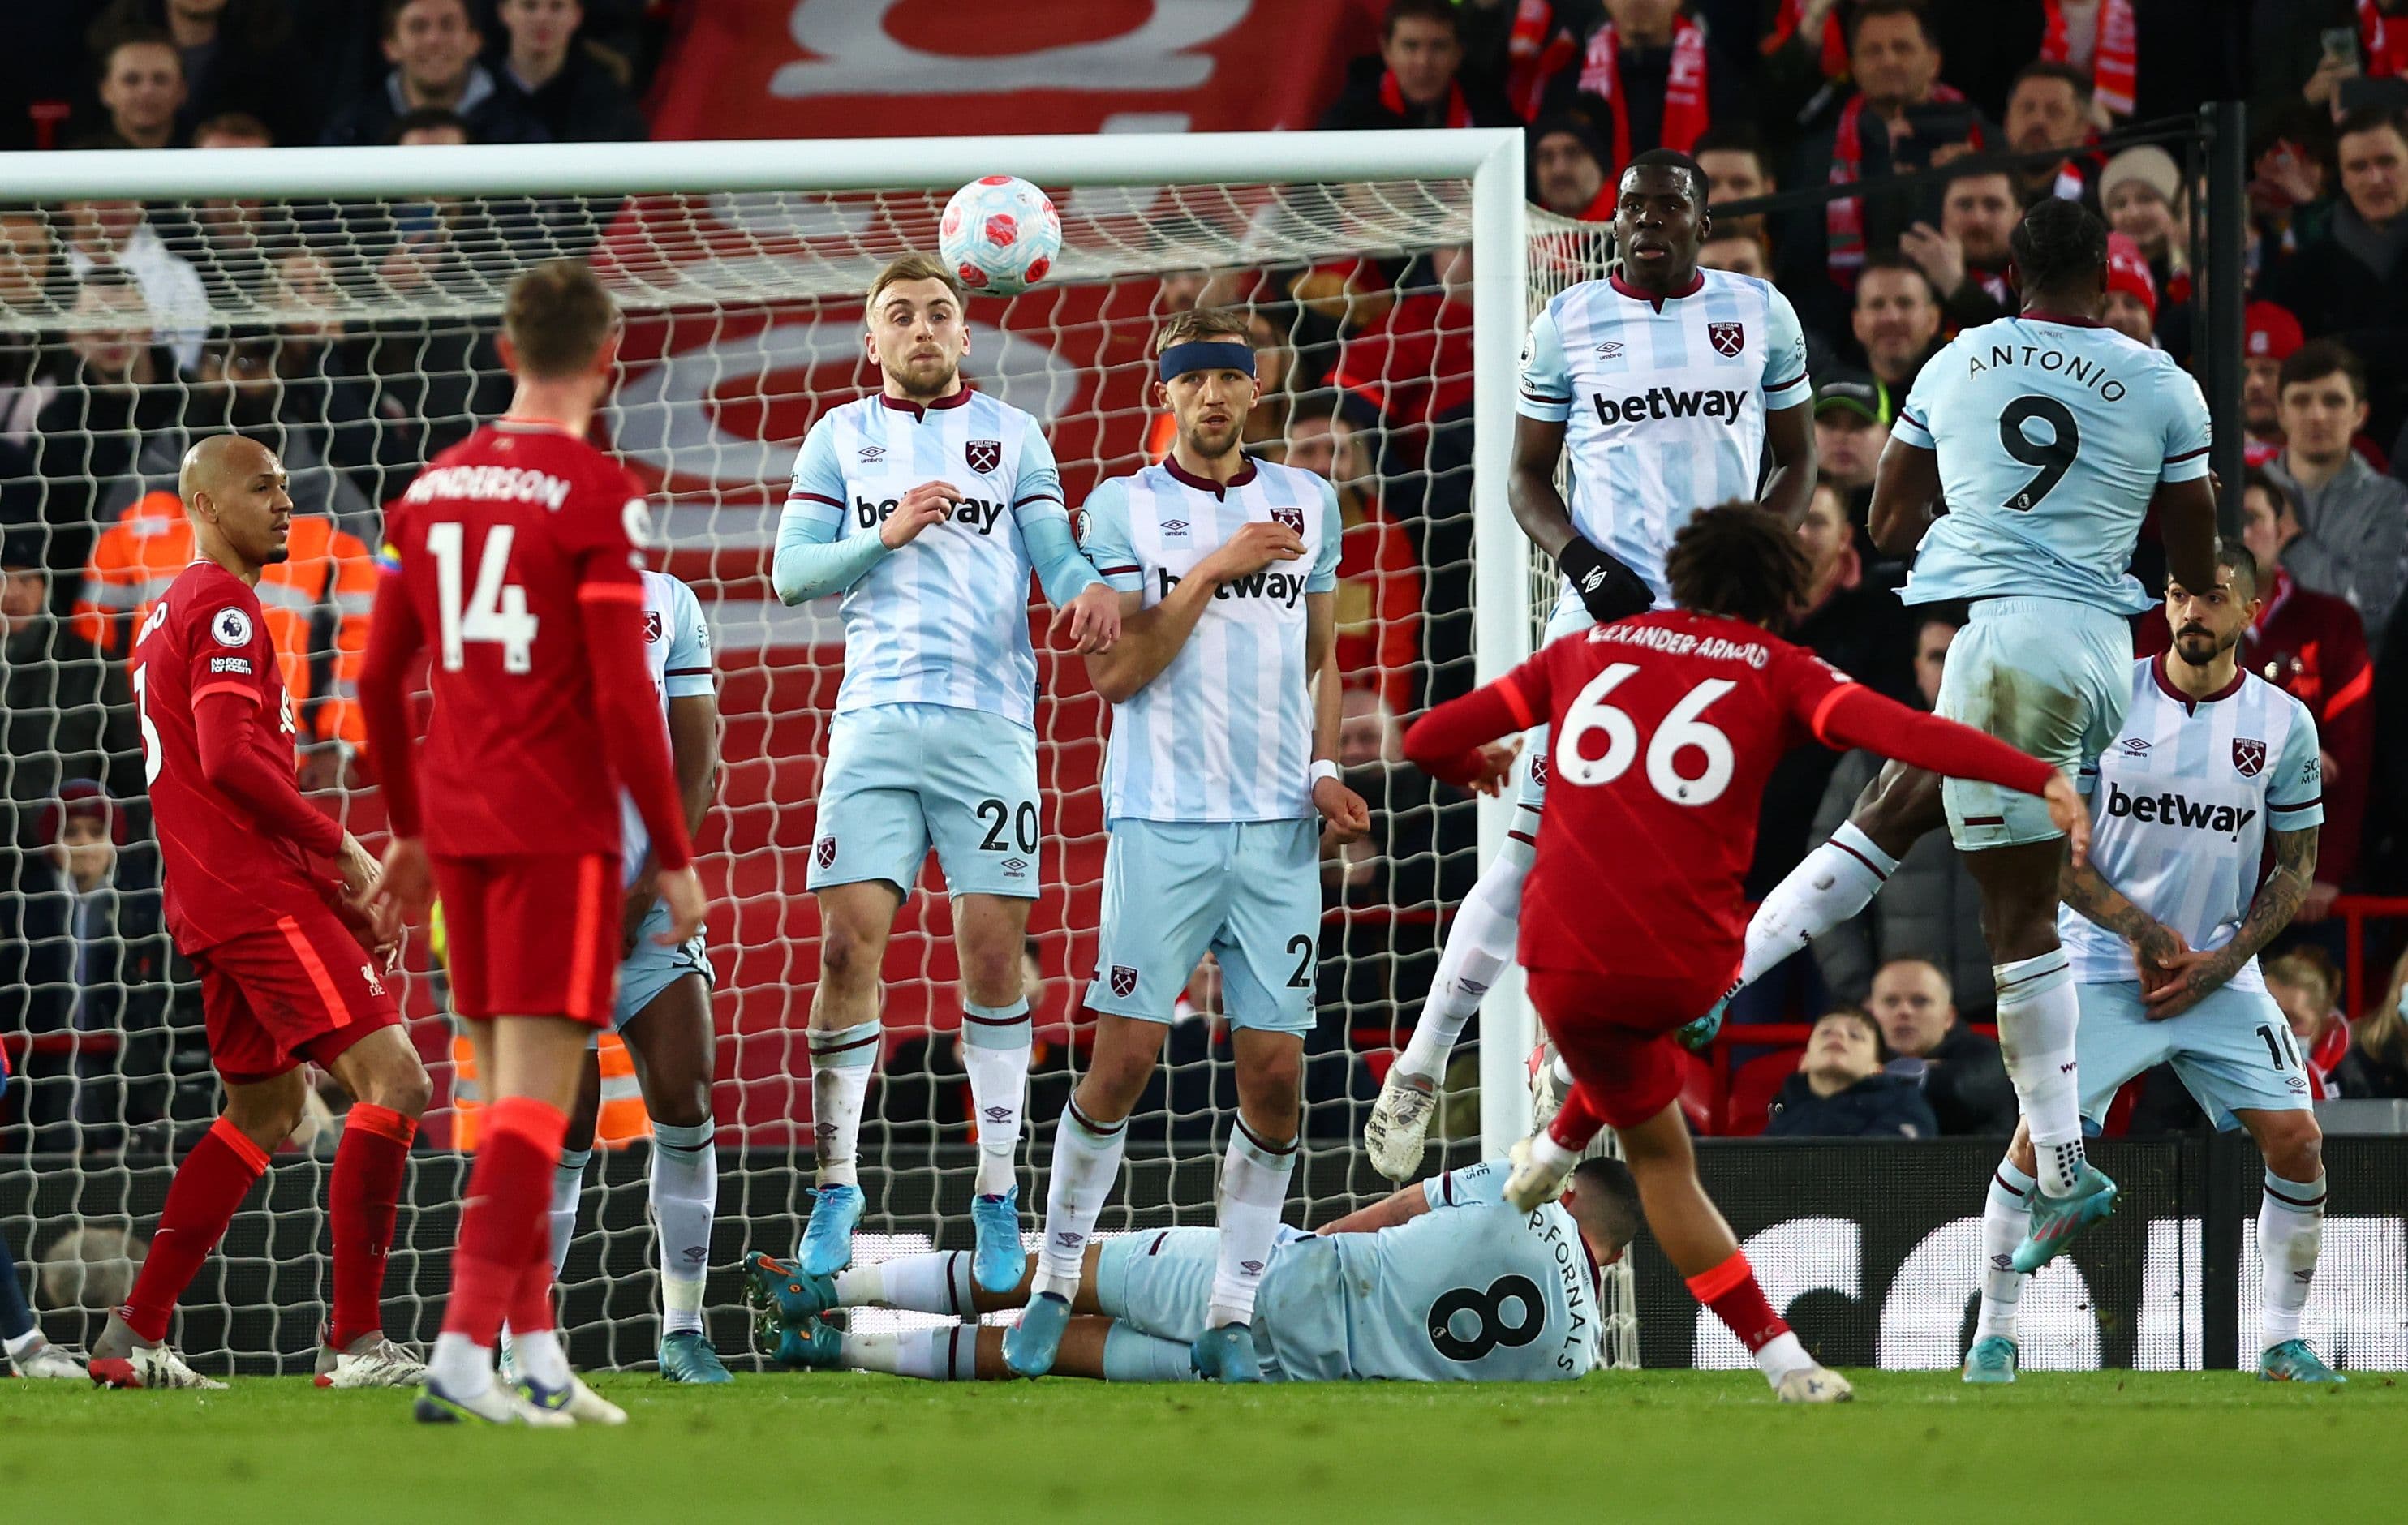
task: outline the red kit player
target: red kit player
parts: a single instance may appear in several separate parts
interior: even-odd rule
[[[335,1301],[317,1365],[321,1386],[414,1386],[423,1367],[381,1334],[380,1295],[404,1167],[430,1085],[371,957],[332,906],[338,894],[357,905],[377,879],[376,863],[341,826],[306,802],[295,786],[294,715],[255,590],[263,566],[285,560],[293,506],[282,464],[265,445],[224,435],[197,443],[183,459],[179,488],[199,553],[150,611],[131,660],[148,785],[163,856],[165,926],[201,977],[208,1045],[226,1091],[222,1113],[179,1164],[133,1293],[92,1347],[91,1376],[108,1387],[212,1387],[165,1343],[174,1306],[277,1147],[304,1116],[304,1059],[326,1068],[353,1095],[329,1184]]]
[[[1532,1003],[1577,1082],[1552,1126],[1517,1147],[1507,1200],[1526,1210],[1554,1196],[1599,1127],[1616,1128],[1656,1237],[1693,1290],[1752,1352],[1784,1401],[1841,1401],[1852,1395],[1845,1380],[1817,1366],[1766,1300],[1732,1233],[1701,1188],[1677,1098],[1683,1077],[1670,1033],[1713,1005],[1734,979],[1747,922],[1741,887],[1754,850],[1758,804],[1767,776],[1788,747],[1812,739],[1835,748],[1861,748],[1948,776],[1974,778],[2042,797],[2080,862],[2087,843],[2087,814],[2071,783],[2047,765],[1979,733],[1880,697],[1767,629],[1804,601],[1808,564],[1784,522],[1751,503],[1700,511],[1674,539],[1665,568],[1676,607],[1561,637],[1504,677],[1422,717],[1404,739],[1408,757],[1437,778],[1493,792],[1512,757],[1493,739],[1548,723],[1552,785],[1526,895],[1518,951]]]
[[[421,914],[438,891],[445,908],[452,998],[492,1098],[457,1235],[450,1300],[417,1411],[423,1420],[622,1423],[625,1416],[574,1377],[553,1325],[546,1210],[587,1047],[610,1016],[621,953],[620,789],[627,790],[651,834],[672,947],[697,932],[706,914],[656,692],[645,664],[636,541],[647,527],[639,484],[584,438],[617,357],[619,325],[612,301],[583,264],[557,260],[520,275],[508,292],[502,354],[517,383],[509,414],[437,458],[390,514],[360,696],[394,834],[375,903],[383,926]],[[428,648],[434,704],[423,747],[412,744],[408,695],[419,653]],[[492,1350],[507,1318],[522,1378],[514,1390],[494,1381]]]

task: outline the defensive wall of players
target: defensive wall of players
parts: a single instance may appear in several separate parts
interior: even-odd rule
[[[1998,1162],[1996,1140],[1707,1141],[1698,1143],[1700,1176],[1737,1231],[1770,1296],[1825,1361],[1845,1366],[1947,1370],[1957,1365],[1978,1283],[1982,1190]],[[2032,1283],[2020,1324],[2028,1366],[2036,1369],[2235,1367],[2258,1288],[2253,1219],[2263,1165],[2243,1137],[2099,1141],[2095,1157],[2126,1189],[2125,1207]],[[323,1160],[285,1159],[247,1204],[180,1316],[189,1348],[287,1354],[236,1359],[236,1373],[296,1375],[307,1369],[322,1304]],[[2345,1370],[2408,1368],[2408,1137],[2330,1136],[2324,1156],[2335,1204],[2304,1328]],[[646,1211],[646,1160],[640,1148],[604,1154],[563,1278],[571,1361],[588,1370],[648,1361],[658,1348],[657,1291]],[[0,1219],[35,1223],[25,1272],[48,1276],[78,1213],[86,1228],[154,1222],[170,1176],[165,1160],[135,1156],[109,1167],[39,1158],[0,1174]],[[739,1369],[752,1347],[735,1267],[747,1244],[793,1242],[807,1210],[803,1182],[781,1150],[724,1160],[706,1313],[713,1341]],[[438,1318],[467,1156],[419,1154],[405,1185],[386,1299],[390,1333],[402,1340],[431,1340]],[[855,1239],[864,1261],[968,1246],[968,1150],[904,1151],[909,1169],[862,1168],[872,1212]],[[1645,1368],[1743,1367],[1751,1361],[1644,1238],[1634,1248],[1641,1363]],[[1117,1201],[1099,1227],[1106,1233],[1211,1219],[1215,1157],[1199,1152],[1179,1161],[1131,1151],[1125,1213]],[[1320,1222],[1384,1186],[1354,1150],[1325,1150],[1298,1164],[1291,1221]],[[46,1333],[78,1345],[98,1331],[102,1310],[44,1312]],[[1478,1160],[1475,1141],[1431,1148],[1432,1172]],[[858,1309],[855,1328],[906,1327],[928,1316]],[[104,1301],[107,1284],[93,1282],[83,1302]]]

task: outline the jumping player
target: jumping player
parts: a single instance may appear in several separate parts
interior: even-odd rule
[[[2077,1046],[2086,1121],[2101,1125],[2119,1088],[2143,1071],[2169,1061],[2218,1127],[2245,1127],[2267,1164],[2258,1234],[2263,1261],[2260,1379],[2319,1382],[2343,1381],[2300,1338],[2300,1321],[2319,1252],[2327,1187],[2309,1084],[2286,1019],[2265,989],[2256,954],[2290,921],[2313,883],[2322,811],[2319,741],[2311,713],[2294,697],[2238,667],[2235,648],[2259,610],[2256,559],[2237,544],[2219,551],[2217,584],[2204,593],[2170,584],[2163,609],[2173,637],[2166,654],[2130,664],[2130,703],[2119,734],[2082,779],[2098,817],[2089,866],[2066,871],[2059,927],[2081,1005]],[[2020,1130],[1986,1196],[1982,1311],[1963,1373],[1968,1383],[2013,1382],[2016,1371],[2015,1316],[2024,1279],[2012,1256],[2027,1236],[2036,1159],[2028,1133]],[[2136,948],[2151,976],[2136,979]],[[2273,867],[2258,877],[2268,844]]]
[[[1594,1160],[1578,1166],[1562,1199],[1523,1213],[1501,1204],[1510,1164],[1496,1161],[1440,1174],[1307,1234],[1283,1228],[1264,1274],[1251,1357],[1266,1380],[1564,1381],[1581,1378],[1597,1364],[1601,1329],[1596,1296],[1598,1275],[1619,1259],[1639,1225],[1639,1203],[1629,1172],[1619,1161]],[[977,1328],[979,1314],[1025,1305],[1030,1289],[990,1294],[972,1284],[959,1253],[933,1252],[851,1271],[834,1278],[807,1278],[761,1257],[748,1269],[748,1293],[788,1364],[868,1370],[938,1380],[1009,1380],[1001,1330]],[[1200,1378],[1193,1357],[1218,1255],[1213,1230],[1179,1228],[1126,1233],[1085,1247],[1082,1282],[1053,1372],[1120,1382],[1181,1382]],[[828,1308],[891,1306],[973,1320],[897,1334],[845,1334],[820,1320]]]
[[[1174,317],[1157,335],[1157,395],[1178,424],[1170,455],[1161,463],[1100,484],[1082,509],[1083,549],[1124,601],[1124,640],[1087,663],[1096,689],[1114,708],[1104,785],[1109,835],[1096,974],[1083,1003],[1098,1019],[1093,1056],[1057,1126],[1039,1268],[1028,1305],[1003,1347],[1012,1370],[1033,1377],[1050,1370],[1084,1275],[1083,1249],[1117,1178],[1127,1118],[1156,1065],[1180,991],[1208,948],[1218,956],[1226,993],[1240,1111],[1226,1151],[1217,1202],[1217,1265],[1199,1313],[1197,1368],[1224,1382],[1258,1380],[1249,1326],[1296,1162],[1304,1035],[1311,1031],[1321,913],[1320,840],[1357,840],[1369,827],[1366,804],[1340,780],[1334,757],[1342,702],[1335,656],[1335,588],[1342,525],[1334,488],[1310,472],[1252,461],[1241,449],[1245,420],[1257,396],[1254,353],[1241,315],[1200,308]]]
[[[610,1023],[627,1046],[652,1130],[650,1185],[665,1311],[658,1365],[665,1380],[714,1385],[733,1380],[703,1330],[702,1303],[717,1188],[711,1095],[715,1041],[710,1006],[712,973],[703,933],[671,948],[655,940],[671,917],[654,884],[655,867],[641,816],[622,791],[623,873],[626,894],[620,943],[624,956]],[[711,802],[718,767],[718,717],[709,624],[691,589],[668,573],[643,570],[645,663],[666,721],[672,761],[689,833],[698,835]],[[573,1234],[600,1103],[599,1067],[589,1060],[553,1186],[550,1215],[552,1262],[556,1280]]]
[[[453,1002],[493,1100],[457,1232],[452,1293],[417,1413],[422,1419],[562,1424],[624,1420],[570,1372],[553,1324],[544,1214],[593,1030],[611,1016],[622,925],[620,791],[624,787],[648,830],[667,922],[655,940],[673,948],[698,933],[706,910],[644,654],[636,542],[649,528],[638,484],[583,438],[615,364],[620,323],[612,302],[586,265],[565,260],[539,264],[511,281],[501,352],[517,383],[509,414],[437,458],[391,513],[360,695],[394,833],[375,902],[384,926],[423,913],[438,886],[446,911]],[[434,703],[423,759],[412,742],[407,684],[421,650],[431,646]],[[494,1382],[493,1349],[505,1317],[514,1331],[520,1379],[513,1390]],[[435,786],[421,807],[420,768]]]
[[[867,292],[867,355],[882,371],[881,392],[824,413],[805,436],[780,528],[773,583],[787,605],[841,592],[847,646],[807,879],[822,915],[821,973],[810,1017],[817,1190],[796,1259],[816,1275],[850,1264],[852,1233],[865,1208],[855,1163],[861,1111],[881,1048],[881,969],[893,922],[933,846],[949,889],[963,989],[965,1060],[978,1119],[979,1156],[972,1209],[981,1283],[1001,1290],[1018,1283],[1024,1263],[1015,1172],[1033,1032],[1020,971],[1027,918],[1041,881],[1033,652],[1026,616],[1032,569],[1082,653],[1106,648],[1119,633],[1119,602],[1076,552],[1056,466],[1038,420],[968,386],[958,371],[970,341],[962,287],[939,261],[908,254],[882,268]]]
[[[1764,280],[1698,267],[1698,248],[1711,232],[1704,175],[1686,155],[1659,149],[1638,155],[1620,178],[1613,227],[1622,267],[1611,280],[1581,282],[1555,297],[1532,322],[1525,351],[1509,491],[1517,522],[1564,575],[1547,639],[1644,609],[1668,595],[1663,559],[1673,536],[1698,505],[1753,497],[1794,521],[1804,514],[1817,477],[1803,335],[1788,301]],[[1364,1137],[1373,1165],[1392,1180],[1409,1180],[1420,1164],[1438,1077],[1470,1015],[1510,961],[1546,784],[1544,737],[1535,737],[1510,835],[1455,913],[1421,1018],[1383,1085]],[[1556,486],[1557,463],[1569,451],[1572,468],[1570,507]],[[1773,469],[1757,491],[1768,449]]]
[[[1962,333],[1923,367],[1879,465],[1870,520],[1875,542],[1894,555],[1920,546],[1905,602],[1971,600],[1971,621],[1951,648],[1937,708],[2065,769],[2089,765],[2114,734],[2130,694],[2128,618],[2155,602],[2127,572],[2143,518],[2156,512],[2174,583],[2190,589],[2213,586],[2215,536],[2208,412],[2197,383],[2172,360],[2100,324],[2108,262],[2104,226],[2074,202],[2036,203],[2010,236],[2021,315]],[[1994,965],[2001,1049],[2041,1161],[2030,1240],[2015,1253],[2020,1269],[2034,1269],[2114,1208],[2114,1185],[2084,1161],[2076,1067],[2078,994],[2057,933],[2062,846],[2033,803],[1893,765],[1870,785],[1848,822],[1767,896],[1751,926],[1740,982],[1752,980],[1865,905],[1915,840],[1944,821],[1981,890]]]
[[[1756,805],[1765,776],[1792,743],[1867,748],[2048,799],[2051,817],[2080,844],[2087,830],[2082,802],[2069,779],[2001,743],[1872,694],[1808,652],[1768,634],[1803,596],[1807,564],[1785,519],[1742,501],[1698,512],[1674,539],[1666,570],[1676,607],[1559,638],[1506,677],[1426,714],[1407,733],[1406,755],[1440,780],[1491,791],[1502,784],[1512,755],[1493,739],[1548,720],[1553,794],[1541,831],[1518,949],[1533,1004],[1576,1081],[1549,1128],[1519,1146],[1504,1200],[1526,1210],[1552,1197],[1600,1126],[1616,1128],[1658,1244],[1693,1290],[1754,1355],[1784,1401],[1826,1402],[1849,1398],[1848,1383],[1815,1364],[1767,1301],[1729,1229],[1701,1189],[1677,1098],[1682,1075],[1670,1036],[1726,987],[1742,953],[1742,881],[1754,847]]]
[[[273,451],[250,439],[220,435],[196,443],[182,459],[179,489],[199,553],[151,610],[135,648],[131,677],[164,870],[164,914],[170,935],[200,975],[209,1052],[226,1090],[222,1113],[179,1166],[134,1290],[91,1348],[93,1381],[117,1388],[214,1388],[165,1342],[175,1305],[278,1147],[303,1118],[306,1060],[325,1068],[353,1096],[328,1187],[335,1300],[317,1367],[323,1386],[414,1386],[424,1368],[381,1334],[380,1295],[404,1168],[431,1086],[380,976],[391,957],[365,949],[332,905],[338,897],[356,907],[379,879],[375,862],[351,834],[303,800],[295,782],[294,718],[255,588],[264,566],[284,558],[293,509],[286,474]]]

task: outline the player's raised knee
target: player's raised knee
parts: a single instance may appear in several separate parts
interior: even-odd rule
[[[2287,1181],[2314,1181],[2322,1172],[2322,1132],[2312,1111],[2303,1109],[2263,1114],[2256,1132],[2260,1149],[2269,1169]]]

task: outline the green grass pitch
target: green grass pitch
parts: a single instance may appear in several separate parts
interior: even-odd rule
[[[2364,1373],[2341,1390],[2270,1387],[2229,1374],[2032,1374],[2011,1390],[1966,1390],[1952,1374],[1861,1373],[1854,1405],[1784,1409],[1754,1373],[1604,1373],[1574,1385],[1536,1387],[1107,1388],[1098,1384],[938,1385],[859,1375],[743,1375],[732,1389],[680,1389],[635,1373],[595,1381],[631,1414],[627,1428],[564,1432],[483,1432],[412,1425],[404,1394],[319,1392],[301,1380],[244,1380],[223,1394],[102,1392],[54,1383],[0,1382],[0,1476],[10,1519],[597,1522],[882,1521],[985,1524],[1010,1519],[1151,1521],[1559,1520],[2047,1522],[2069,1518],[2172,1525],[2307,1516],[2347,1521],[2402,1518],[2399,1461],[2408,1394],[2400,1377]]]

